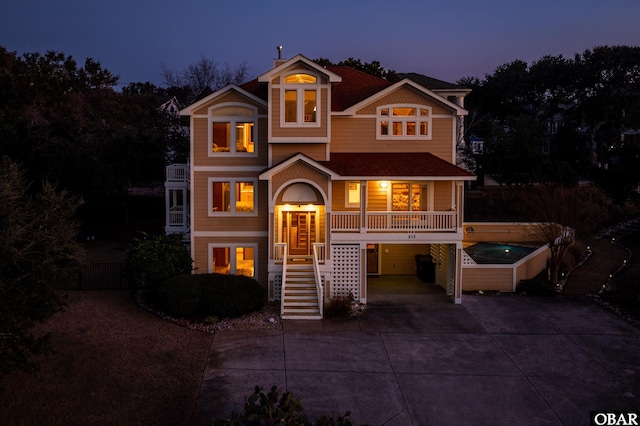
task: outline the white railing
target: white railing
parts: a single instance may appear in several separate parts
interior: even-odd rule
[[[340,213],[331,213],[331,229],[335,231],[360,231],[360,222],[361,212],[342,212]]]
[[[314,256],[316,256],[320,264],[324,264],[326,260],[326,245],[323,243],[313,243],[313,246]]]
[[[184,182],[188,181],[189,177],[189,164],[173,164],[166,167],[166,180],[176,182]]]
[[[283,267],[281,281],[281,307],[280,312],[282,317],[284,311],[285,293],[286,280],[287,262],[287,245],[283,243],[282,248],[282,252],[283,257],[282,259]]]
[[[430,232],[447,231],[451,232],[456,230],[457,226],[457,212],[453,211],[439,212],[370,212],[366,213],[366,223],[363,230],[367,232],[394,232],[417,231],[425,231]],[[332,212],[331,218],[332,231],[343,232],[357,232],[361,231],[360,224],[360,213],[348,212]]]
[[[187,219],[187,215],[182,211],[170,211],[169,213],[169,217],[168,226],[178,227],[182,226],[186,226],[188,223]]]
[[[278,263],[282,263],[284,260],[286,256],[286,250],[287,244],[285,243],[275,243],[274,245],[273,260],[277,262]]]
[[[318,303],[320,318],[323,318],[323,295],[322,284],[320,276],[319,268],[320,252],[324,257],[324,244],[313,244],[313,266],[315,278],[317,295]]]

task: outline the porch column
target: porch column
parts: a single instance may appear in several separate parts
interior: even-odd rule
[[[360,212],[361,216],[360,221],[360,233],[367,233],[367,181],[360,181]]]
[[[455,265],[454,288],[454,296],[453,294],[455,304],[462,304],[462,245],[461,241],[456,243],[455,258]]]

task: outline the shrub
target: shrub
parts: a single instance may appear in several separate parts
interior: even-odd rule
[[[329,302],[325,304],[324,309],[324,316],[327,318],[340,318],[349,317],[351,314],[351,301],[352,295],[346,296],[337,296],[329,300]]]
[[[546,278],[546,271],[543,271],[535,277],[527,280],[521,280],[516,289],[518,293],[525,293],[532,296],[556,296],[557,294],[552,283]]]
[[[256,386],[254,392],[246,401],[244,407],[245,411],[244,416],[234,412],[229,418],[214,420],[210,423],[215,426],[266,425],[303,426],[352,426],[356,424],[350,419],[350,412],[346,412],[344,416],[340,416],[336,419],[325,415],[320,417],[316,423],[311,422],[303,412],[303,407],[299,398],[295,398],[290,390],[281,395],[277,386],[272,386],[270,391],[266,394],[262,392],[262,388]]]
[[[222,318],[237,317],[261,308],[264,302],[265,294],[263,287],[253,278],[241,276],[218,274],[197,274],[195,275],[178,275],[167,280],[158,288],[157,295],[158,307],[168,313],[187,318],[200,318],[214,316]]]
[[[143,234],[143,237],[135,240],[127,252],[126,269],[128,279],[135,288],[151,288],[156,287],[165,279],[181,274],[190,273],[192,266],[192,260],[187,249],[182,242],[182,238],[180,234],[166,235],[153,235]]]

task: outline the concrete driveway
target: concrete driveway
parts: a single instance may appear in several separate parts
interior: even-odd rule
[[[589,425],[590,411],[640,411],[640,330],[588,300],[564,298],[538,298],[509,295],[464,296],[462,305],[454,305],[441,295],[386,295],[369,305],[367,311],[357,318],[316,321],[285,321],[282,332],[221,332],[215,336],[198,398],[195,421],[228,416],[232,410],[242,412],[244,400],[258,384],[267,390],[273,385],[290,390],[301,399],[310,419],[326,414],[336,417],[350,411],[356,424],[405,426],[410,425]]]

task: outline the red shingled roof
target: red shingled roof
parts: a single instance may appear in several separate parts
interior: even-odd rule
[[[342,176],[377,177],[397,177],[402,176],[411,177],[415,176],[432,177],[472,177],[474,174],[429,153],[331,153],[331,161],[319,161],[318,163]]]
[[[331,91],[332,103],[331,107],[332,111],[342,111],[388,87],[393,84],[382,79],[352,68],[347,66],[328,66],[326,69],[342,77],[342,82],[334,85]],[[261,84],[255,79],[239,86],[245,90],[266,101],[268,94],[266,88],[266,84]]]
[[[332,111],[343,111],[346,109],[392,85],[390,82],[347,66],[329,66],[325,68],[342,77],[342,82],[334,85],[331,92],[332,100]]]

